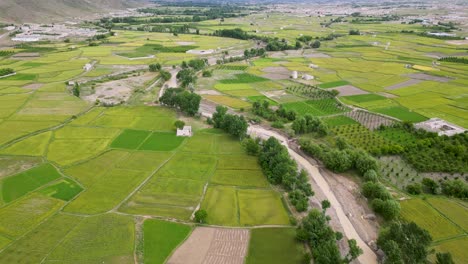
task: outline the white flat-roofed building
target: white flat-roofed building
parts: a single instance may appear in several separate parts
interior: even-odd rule
[[[192,135],[192,130],[191,126],[184,126],[183,129],[177,129],[177,136],[191,137]]]

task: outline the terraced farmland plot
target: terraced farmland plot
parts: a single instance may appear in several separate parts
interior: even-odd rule
[[[89,217],[82,220],[61,242],[51,253],[46,259],[45,263],[81,263],[85,262],[92,263],[131,263],[135,260],[133,256],[135,231],[133,218],[131,217],[113,214],[105,214],[97,216]]]
[[[404,201],[401,202],[402,211],[401,212],[402,217],[409,221],[414,221],[418,225],[423,228],[429,231],[434,241],[436,241],[460,235],[464,233],[464,231],[442,215],[423,200],[415,198],[410,200]]]
[[[0,150],[0,154],[15,155],[40,156],[44,155],[49,143],[51,137],[53,133],[51,131],[45,132],[28,138],[24,140],[18,142],[5,148]]]
[[[189,235],[191,231],[191,227],[187,225],[159,220],[146,220],[143,227],[144,233],[144,262],[150,264],[163,264],[166,260],[179,244],[183,242]]]
[[[38,188],[61,177],[62,177],[52,165],[46,163],[33,168],[15,175],[2,179],[0,182],[2,197],[3,201],[7,203],[17,199]]]
[[[14,242],[10,246],[0,253],[0,263],[39,263],[48,256],[51,251],[60,243],[63,238],[84,219],[80,217],[62,214],[56,214],[43,223],[32,232],[29,233],[25,236]]]
[[[179,152],[170,160],[134,195],[119,210],[127,212],[142,214],[146,214],[184,219],[188,219],[199,202],[203,193],[204,187],[208,178],[213,172],[217,159],[213,156]],[[184,163],[184,167],[179,165]]]
[[[296,264],[303,263],[303,253],[305,250],[303,245],[297,241],[295,228],[258,228],[251,231],[251,237],[246,263],[249,264],[267,264],[265,263],[278,264],[287,263]]]
[[[397,106],[393,106],[395,107],[387,107],[383,108],[373,109],[373,111],[390,116],[397,118],[403,121],[415,122],[415,123],[424,121],[428,119],[428,118],[416,112],[411,111],[406,108]]]
[[[30,231],[50,216],[54,214],[62,207],[64,203],[63,201],[38,194],[32,194],[15,201],[4,207],[0,208],[0,233],[4,234],[10,237],[15,238],[20,236]]]
[[[173,154],[167,153],[151,153],[146,156],[147,160],[141,160],[141,166],[134,162],[126,165],[124,159],[122,164],[117,161],[113,162],[114,167],[107,167],[104,173],[98,173],[99,176],[95,178],[89,186],[85,185],[86,189],[79,196],[66,206],[64,210],[68,212],[75,212],[87,214],[94,214],[106,212],[117,206],[142,182],[147,178],[162,164]],[[79,165],[80,167],[87,166],[89,170],[95,170],[95,168],[89,168],[94,163],[90,160],[87,164]],[[138,155],[136,152],[129,155],[123,156],[127,159],[132,160],[132,155]]]
[[[261,77],[249,74],[244,73],[242,74],[236,74],[234,79],[225,79],[220,81],[220,83],[227,84],[237,84],[252,83],[268,81],[268,79]]]
[[[299,115],[303,115],[310,114],[314,116],[324,116],[342,113],[347,111],[347,109],[339,104],[336,100],[332,99],[323,99],[319,100],[314,100],[298,102],[288,103],[283,104],[283,107],[288,110],[292,110],[296,111]]]

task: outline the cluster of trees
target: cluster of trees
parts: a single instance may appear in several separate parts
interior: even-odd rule
[[[409,223],[405,222],[394,221],[380,232],[377,242],[378,246],[385,252],[386,256],[384,263],[389,264],[418,263],[427,263],[427,257],[430,252],[429,249],[432,239],[428,231],[421,228],[413,222]],[[444,263],[451,263],[449,262],[441,262]],[[448,254],[442,254],[443,256]]]
[[[213,115],[211,120],[209,120],[209,123],[212,123],[215,128],[219,128],[232,135],[240,139],[242,139],[246,136],[248,125],[247,121],[245,120],[244,116],[238,115],[232,115],[227,113],[227,108],[219,105],[216,107],[216,111]]]
[[[386,219],[389,220],[396,218],[399,214],[400,210],[400,206],[398,202],[394,200],[392,196],[386,188],[379,182],[379,178],[377,173],[378,167],[377,160],[364,151],[351,148],[343,139],[337,138],[337,144],[338,148],[333,148],[323,144],[317,144],[303,139],[300,143],[301,148],[304,152],[321,160],[328,169],[337,172],[343,172],[355,169],[365,182],[362,187],[362,192],[365,197],[369,199],[371,205],[374,211]]]
[[[247,14],[239,13],[244,9],[240,7],[230,6],[218,6],[205,9],[185,9],[181,12],[180,9],[174,9],[150,8],[146,8],[138,9],[138,12],[143,13],[147,13],[157,15],[172,15],[169,17],[163,17],[166,18],[175,18],[188,20],[183,22],[200,22],[200,21],[234,17],[244,16]],[[182,15],[185,17],[174,17],[174,15]],[[182,22],[180,21],[171,21],[174,22]],[[163,23],[171,23],[165,21]],[[152,18],[152,20],[156,18]]]
[[[14,54],[15,52],[11,50],[0,50],[0,57],[7,57]]]
[[[9,68],[1,68],[0,71],[0,76],[5,76],[11,74],[13,74],[15,71],[13,69]]]
[[[325,123],[320,119],[309,114],[307,114],[304,116],[296,119],[292,124],[292,128],[296,134],[312,133],[316,133],[320,136],[324,136],[328,134],[329,133],[329,129],[326,123]]]
[[[244,50],[244,58],[246,59],[254,57],[261,57],[265,56],[266,52],[265,49],[261,48],[257,49],[253,48],[249,50],[248,49]]]
[[[76,81],[72,88],[72,94],[77,97],[80,97],[80,86]]]
[[[162,67],[160,63],[156,63],[154,64],[150,64],[149,67],[149,71],[152,72],[159,72],[159,73],[161,77],[164,81],[168,81],[171,77],[171,73],[162,69]]]
[[[283,50],[298,49],[302,46],[293,46],[289,45],[286,39],[271,38],[263,36],[259,36],[252,34],[246,32],[239,28],[234,29],[227,29],[217,30],[212,34],[213,36],[226,37],[244,40],[252,39],[256,39],[263,42],[267,43],[265,49],[268,51],[279,51]]]
[[[349,35],[360,35],[360,31],[358,30],[353,29],[349,30]]]
[[[181,64],[181,66],[182,70],[178,72],[177,76],[176,76],[182,87],[185,88],[189,86],[190,84],[194,85],[196,83],[197,79],[197,74],[196,72],[201,70],[205,68],[207,63],[207,59],[193,59],[188,62],[184,61]]]
[[[422,193],[427,193],[437,195],[442,193],[443,194],[450,197],[454,197],[462,199],[468,199],[468,184],[462,180],[459,179],[447,180],[444,181],[440,180],[440,184],[432,179],[428,178],[424,178],[420,183],[413,183],[406,186],[407,192],[411,194],[418,195]]]
[[[349,250],[347,254],[343,257],[341,255],[338,247],[337,242],[343,238],[342,234],[333,230],[329,225],[330,217],[325,214],[326,210],[331,204],[326,200],[322,202],[322,211],[314,209],[309,212],[308,216],[303,219],[297,231],[297,236],[298,240],[308,243],[310,246],[313,259],[315,264],[331,264],[350,263],[362,254],[363,252],[354,239],[348,240]]]
[[[161,104],[163,104],[170,107],[174,107],[179,108],[183,112],[191,116],[193,116],[198,113],[199,107],[201,100],[201,96],[181,88],[175,89],[166,89],[166,90],[159,100]]]
[[[289,194],[289,199],[296,209],[301,212],[307,210],[308,206],[308,197],[315,195],[308,181],[306,172],[302,171],[298,172],[298,167],[294,160],[291,159],[287,150],[277,139],[270,137],[268,140],[264,141],[259,151],[259,162],[263,171],[270,183],[278,185],[282,185]]]
[[[458,134],[450,137],[446,136],[438,136],[437,133],[428,132],[421,129],[415,129],[410,123],[403,123],[388,127],[380,127],[379,131],[391,130],[396,133],[402,130],[406,133],[410,133],[413,139],[396,145],[393,148],[385,149],[391,146],[381,146],[381,153],[388,153],[388,150],[394,150],[396,154],[401,154],[403,158],[417,170],[421,172],[446,172],[450,173],[461,172],[468,172],[468,168],[466,165],[468,162],[468,133]]]
[[[188,62],[184,61],[180,64],[183,69],[190,68],[194,69],[195,71],[199,71],[206,67],[207,63],[207,59],[193,59]]]
[[[256,36],[251,34],[249,34],[243,30],[239,28],[234,28],[236,29],[227,29],[217,30],[212,34],[215,36],[232,38],[237,39],[245,40],[252,39],[256,38]]]
[[[321,44],[321,43],[318,39],[318,37],[313,41],[312,42],[313,38],[312,36],[304,35],[297,38],[298,41],[304,43],[302,44],[306,47],[314,48],[315,49],[320,48]]]
[[[444,58],[440,58],[439,61],[450,62],[457,63],[468,64],[468,58],[466,57],[442,57]]]
[[[295,111],[291,110],[287,110],[280,106],[276,111],[270,108],[269,103],[268,101],[264,100],[262,101],[254,102],[252,105],[252,113],[273,122],[276,121],[288,122],[293,121],[296,119],[297,114]]]

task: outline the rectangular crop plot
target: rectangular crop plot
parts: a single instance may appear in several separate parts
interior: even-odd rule
[[[428,204],[424,201],[420,199],[410,199],[412,200],[402,201],[401,204],[402,209],[401,214],[403,218],[409,221],[413,221],[421,227],[429,231],[434,241],[448,238],[462,234],[463,230],[456,226],[451,222],[434,209]]]
[[[367,102],[379,100],[386,100],[387,98],[383,96],[375,94],[364,94],[360,95],[356,95],[348,96],[343,97],[353,102],[360,103]]]
[[[212,224],[230,226],[239,226],[239,219],[237,195],[237,191],[235,187],[221,186],[210,186],[207,191],[204,201],[202,203],[201,208],[207,211],[208,214],[207,223]]]
[[[435,208],[452,221],[461,227],[466,231],[468,231],[468,210],[457,202],[456,201],[444,198],[432,198],[432,197],[427,200],[431,206]]]
[[[214,183],[224,185],[243,186],[247,186],[264,188],[268,187],[269,184],[261,170],[217,170],[211,179],[211,182]]]
[[[239,189],[237,192],[240,215],[240,225],[243,226],[266,225],[290,225],[289,217],[283,204],[280,194],[272,190]]]
[[[340,115],[339,116],[327,117],[322,119],[326,124],[332,127],[344,125],[354,125],[358,124],[358,122],[346,116]]]
[[[0,209],[0,233],[13,237],[17,237],[31,230],[45,219],[61,208],[64,203],[65,202],[39,194],[33,194],[22,199],[18,200]]]
[[[249,251],[246,261],[247,264],[262,264],[266,263],[273,264],[284,264],[282,263],[298,264],[303,263],[304,247],[296,238],[296,230],[293,228],[258,228],[251,231],[251,239],[249,245]]]
[[[246,154],[242,155],[220,155],[218,159],[218,164],[217,169],[227,170],[231,169],[232,170],[259,170],[261,169],[258,163],[258,159],[254,156],[250,156]]]
[[[404,107],[398,106],[393,106],[395,107],[390,107],[375,109],[373,111],[390,116],[397,118],[403,121],[417,122],[421,122],[427,120],[428,118],[422,115],[415,112],[411,111]]]
[[[268,81],[268,79],[261,77],[245,73],[241,73],[243,74],[236,74],[234,79],[225,79],[220,81],[220,83],[227,84],[249,83],[261,82]]]
[[[42,193],[49,196],[66,201],[68,201],[75,197],[75,196],[83,190],[83,188],[73,181],[70,179],[66,178],[62,180],[61,180],[53,185],[47,187],[39,191]]]
[[[137,149],[145,140],[150,134],[151,132],[147,131],[135,130],[124,130],[111,144],[112,149],[113,148],[132,149]]]
[[[134,261],[133,257],[135,230],[135,225],[132,217],[113,214],[105,214],[92,217],[87,217],[77,225],[51,253],[47,258],[45,262],[54,263],[130,263]]]
[[[450,252],[452,256],[454,263],[465,263],[468,258],[468,251],[466,250],[468,247],[468,236],[462,236],[462,237],[454,239],[449,240],[435,246],[435,249],[439,252]]]
[[[61,177],[61,176],[53,166],[47,163],[21,173],[12,176],[4,179],[0,182],[2,189],[1,188],[3,200],[8,203],[42,186],[43,185]]]
[[[0,253],[0,263],[40,263],[57,245],[82,219],[81,217],[62,214],[56,214],[36,228],[34,231],[29,233],[25,236],[16,241],[9,247]]]
[[[346,81],[337,81],[333,82],[323,83],[319,85],[320,88],[324,88],[325,89],[337,87],[347,85],[350,83]]]
[[[176,149],[185,139],[185,137],[179,137],[173,132],[155,132],[150,135],[143,143],[139,148],[141,150],[165,151],[170,151]]]
[[[187,225],[159,220],[146,220],[143,225],[144,235],[144,261],[148,264],[163,264],[176,247],[187,238],[191,231],[191,227]]]

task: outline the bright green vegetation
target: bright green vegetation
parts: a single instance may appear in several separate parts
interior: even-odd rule
[[[133,149],[137,149],[144,141],[150,134],[150,132],[146,131],[129,130],[125,130],[109,145],[113,148]]]
[[[191,227],[187,225],[159,220],[146,220],[143,225],[144,235],[144,262],[150,264],[163,264],[169,256],[179,244],[187,238],[191,231]]]
[[[40,192],[46,195],[59,199],[66,201],[68,201],[75,197],[75,196],[83,190],[84,189],[75,182],[70,179],[63,179],[54,184],[47,187],[41,190]]]
[[[333,82],[329,82],[320,84],[319,87],[322,88],[326,89],[331,88],[333,88],[341,86],[347,85],[350,83],[346,81],[335,81]]]
[[[373,109],[375,110],[373,111],[383,114],[397,118],[403,121],[408,121],[418,123],[416,122],[421,122],[426,120],[428,119],[424,116],[415,112],[411,111],[404,107],[398,106],[392,106],[390,107]]]
[[[106,159],[113,154],[104,155],[100,157],[109,162],[103,171],[94,165],[98,159],[90,161],[69,169],[71,176],[75,176],[80,181],[81,181],[86,189],[79,196],[66,206],[64,210],[68,212],[74,212],[88,214],[93,214],[102,213],[110,210],[117,206],[132,191],[156,169],[170,157],[170,154],[162,153],[152,153],[144,154],[136,152],[132,153],[118,153],[114,154],[122,157],[121,159],[111,160]],[[80,174],[81,171],[85,171],[93,178],[89,179],[84,175]],[[83,182],[79,178],[85,177]]]
[[[465,236],[458,238],[446,241],[447,242],[440,243],[433,247],[438,251],[441,252],[450,252],[452,256],[455,263],[463,263],[468,257],[468,253],[466,250],[466,248],[468,244],[468,236]]]
[[[382,96],[375,94],[364,94],[360,95],[356,95],[343,97],[353,102],[360,103],[374,101],[381,100],[385,100],[386,98]]]
[[[465,220],[468,219],[468,211],[466,207],[455,201],[448,199],[431,197],[427,199],[428,203],[442,214],[448,218],[467,232],[468,230],[468,222]]]
[[[213,176],[210,182],[223,185],[241,186],[262,187],[268,187],[268,182],[263,174],[261,170],[217,170]]]
[[[220,83],[227,84],[236,84],[249,83],[253,83],[267,81],[268,79],[253,75],[242,73],[244,74],[236,74],[235,77],[236,78],[230,79],[221,80]]]
[[[342,113],[348,111],[344,107],[339,104],[336,100],[332,99],[323,99],[319,100],[315,100],[296,102],[287,103],[283,104],[283,107],[288,110],[292,110],[296,111],[300,115],[311,114],[315,116],[325,116],[329,115]]]
[[[251,230],[251,237],[248,254],[246,261],[247,264],[274,264],[291,263],[291,264],[298,263],[296,264],[303,263],[304,246],[296,240],[296,230],[292,228],[259,228]]]
[[[409,221],[413,221],[421,227],[429,231],[434,241],[445,239],[457,236],[465,233],[461,228],[457,226],[449,219],[445,217],[432,207],[426,202],[420,199],[414,199],[400,202],[402,209],[401,214],[403,218]]]
[[[378,134],[374,133],[363,126],[358,124],[353,125],[343,125],[335,127],[332,130],[335,135],[341,136],[345,138],[349,143],[358,148],[361,148],[372,153],[378,152],[379,154],[381,147],[391,145],[391,142],[385,138],[378,135]]]
[[[141,150],[165,151],[168,151],[176,149],[184,140],[186,138],[182,137],[177,137],[175,133],[173,132],[155,132],[150,135],[139,148]]]
[[[247,69],[249,67],[246,65],[234,65],[230,64],[228,65],[222,65],[217,68],[217,69],[221,70],[238,71],[243,71]]]
[[[189,45],[183,46],[173,46],[171,47],[165,46],[158,44],[144,44],[143,46],[136,48],[133,52],[123,53],[118,54],[129,58],[134,58],[145,57],[158,53],[186,53],[186,51],[199,48],[198,47],[198,46]]]
[[[51,165],[47,163],[42,165],[41,165],[23,172],[3,179],[0,182],[2,197],[4,202],[8,203],[19,198],[36,189],[48,183],[61,177],[61,175],[57,172],[56,168]]]
[[[126,216],[111,214],[105,214],[97,216],[85,218],[72,230],[68,234],[47,258],[48,262],[72,263],[85,262],[99,263],[106,262],[111,262],[125,263],[133,261],[134,240],[135,234],[134,220],[130,217]]]
[[[327,117],[322,119],[325,123],[331,127],[346,125],[353,125],[358,124],[356,121],[346,116],[341,115],[337,115],[339,116]]]

